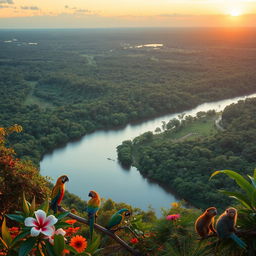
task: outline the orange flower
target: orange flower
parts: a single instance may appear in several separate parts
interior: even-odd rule
[[[81,236],[77,235],[77,236],[71,238],[70,242],[70,246],[72,246],[77,252],[81,253],[85,250],[87,246],[87,242],[85,238]]]
[[[62,252],[62,256],[66,256],[65,255],[70,253],[70,251],[66,249],[65,248]]]
[[[171,203],[172,208],[178,208],[180,205],[180,203],[176,202],[172,202],[174,203]]]
[[[73,224],[77,222],[76,220],[70,219],[68,220],[65,221],[65,222],[72,225]]]
[[[70,236],[76,233],[76,231],[77,233],[80,228],[81,227],[74,227],[76,228],[70,227],[66,229],[65,228],[66,236]]]
[[[133,238],[129,241],[131,242],[129,243],[136,244],[139,242],[137,238]]]

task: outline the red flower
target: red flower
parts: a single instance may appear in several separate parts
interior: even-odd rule
[[[130,243],[135,244],[136,244],[140,241],[136,238],[132,238],[130,241]]]
[[[65,228],[66,236],[70,236],[76,233],[77,233],[80,228],[81,227],[74,227],[76,228],[70,227],[66,229]]]
[[[13,228],[9,228],[9,231],[12,238],[13,240],[19,233],[19,228],[17,227],[11,227]]]

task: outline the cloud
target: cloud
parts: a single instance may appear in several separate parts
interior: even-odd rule
[[[0,4],[14,4],[13,0],[0,0]]]
[[[36,6],[21,6],[21,9],[26,10],[41,10]]]
[[[91,11],[87,9],[78,9],[74,12],[77,13],[91,13]]]
[[[15,6],[5,5],[0,5],[0,9],[8,8],[12,9],[16,9],[16,7]]]
[[[91,10],[87,9],[83,9],[76,7],[71,7],[67,5],[63,6],[65,7],[65,9],[73,10],[73,14],[78,15],[82,15],[93,14],[97,14]]]

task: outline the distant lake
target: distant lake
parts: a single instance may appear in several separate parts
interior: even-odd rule
[[[148,180],[140,175],[139,171],[133,167],[129,170],[125,169],[118,163],[117,158],[116,147],[121,144],[124,140],[132,139],[147,131],[154,131],[156,127],[161,127],[162,121],[168,122],[170,119],[177,118],[179,114],[185,113],[189,115],[195,116],[197,112],[211,110],[222,111],[226,106],[237,102],[246,98],[256,97],[256,93],[248,96],[240,97],[202,104],[193,109],[173,114],[166,115],[136,124],[129,124],[123,128],[110,130],[101,130],[85,136],[78,141],[69,143],[63,147],[55,149],[53,152],[45,155],[40,163],[41,174],[52,178],[54,182],[60,175],[67,174],[70,180],[67,186],[68,191],[77,195],[83,199],[88,201],[88,190],[96,190],[102,197],[106,199],[110,198],[117,202],[124,202],[133,206],[146,210],[151,206],[155,209],[159,216],[161,207],[169,208],[171,202],[178,201],[171,192],[164,189],[159,185]]]

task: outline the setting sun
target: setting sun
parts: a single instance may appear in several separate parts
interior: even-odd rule
[[[240,16],[242,14],[240,10],[236,9],[232,9],[230,12],[230,15],[234,17]]]

